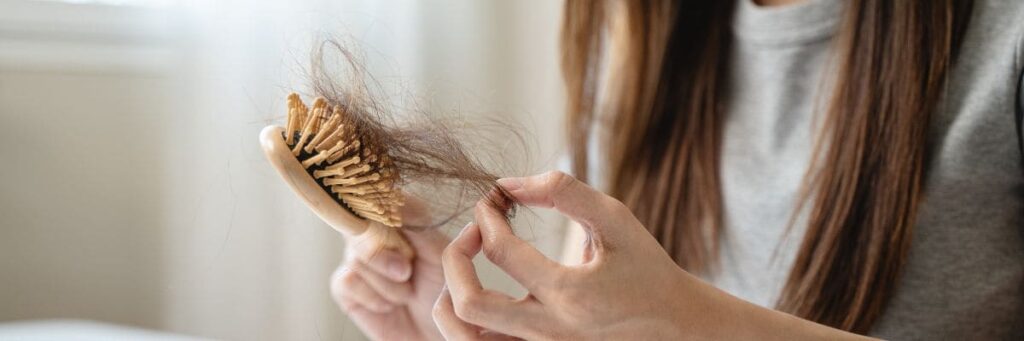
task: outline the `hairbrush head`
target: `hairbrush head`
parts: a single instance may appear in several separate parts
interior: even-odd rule
[[[261,133],[261,144],[267,157],[282,176],[319,217],[339,231],[357,235],[361,234],[374,225],[370,221],[389,227],[400,227],[402,223],[399,210],[404,203],[404,197],[398,188],[399,175],[388,155],[385,147],[376,145],[361,138],[359,124],[348,116],[344,107],[330,104],[322,98],[316,98],[311,109],[307,107],[296,93],[288,95],[288,119],[286,127],[268,126]]]

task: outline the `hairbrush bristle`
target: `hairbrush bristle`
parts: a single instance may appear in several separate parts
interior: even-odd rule
[[[399,175],[385,148],[362,141],[358,125],[348,115],[345,108],[340,105],[333,105],[323,98],[317,98],[309,109],[298,95],[293,93],[288,96],[288,119],[284,138],[292,152],[311,176],[342,205],[360,217],[379,222],[387,226],[396,227],[402,226],[399,210],[404,203],[404,197],[397,187]]]

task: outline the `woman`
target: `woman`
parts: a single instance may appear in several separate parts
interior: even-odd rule
[[[434,232],[406,234],[419,253],[413,264],[388,252],[373,258],[356,248],[333,283],[337,300],[364,331],[378,339],[448,338],[607,339],[858,339],[866,336],[895,339],[1024,339],[1024,189],[1019,118],[1014,117],[1024,63],[1024,2],[1008,0],[883,1],[879,0],[596,1],[568,0],[565,9],[563,65],[569,92],[569,133],[576,175],[602,187],[606,195],[560,172],[499,181],[522,204],[554,208],[582,226],[582,237],[571,237],[583,264],[566,266],[551,261],[512,234],[496,208],[478,204],[474,221],[449,243]],[[480,251],[530,291],[520,300],[482,289],[469,260]]]

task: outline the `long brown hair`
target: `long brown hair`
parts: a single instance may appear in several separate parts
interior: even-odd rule
[[[972,7],[972,0],[899,1],[877,0],[847,0],[841,27],[832,44],[834,85],[798,208],[808,208],[807,230],[777,305],[778,309],[834,327],[859,333],[868,332],[891,296],[907,256],[925,171],[929,119],[937,104]],[[730,26],[735,1],[687,1],[665,0],[621,1],[567,0],[563,28],[563,69],[568,91],[568,130],[575,174],[586,179],[588,140],[598,116],[615,131],[603,141],[609,169],[609,193],[623,201],[683,268],[697,273],[714,269],[723,222],[719,175],[719,160],[724,112],[723,92],[732,37]],[[614,54],[606,80],[599,73],[604,50]],[[605,49],[610,25],[623,35],[611,37],[611,49]],[[598,82],[608,87],[600,106],[597,102]]]

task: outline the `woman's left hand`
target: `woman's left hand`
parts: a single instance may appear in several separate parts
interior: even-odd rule
[[[736,299],[681,270],[657,242],[623,204],[560,172],[550,172],[539,176],[503,179],[498,182],[518,201],[529,206],[554,209],[579,223],[588,234],[582,265],[564,266],[554,262],[513,234],[501,211],[481,201],[475,208],[475,221],[466,227],[444,252],[442,260],[447,284],[434,308],[434,319],[447,339],[467,339],[513,337],[528,339],[648,339],[717,338],[721,321],[730,314],[727,302]],[[471,260],[481,250],[495,264],[530,291],[526,297],[518,300],[503,294],[482,288]]]

